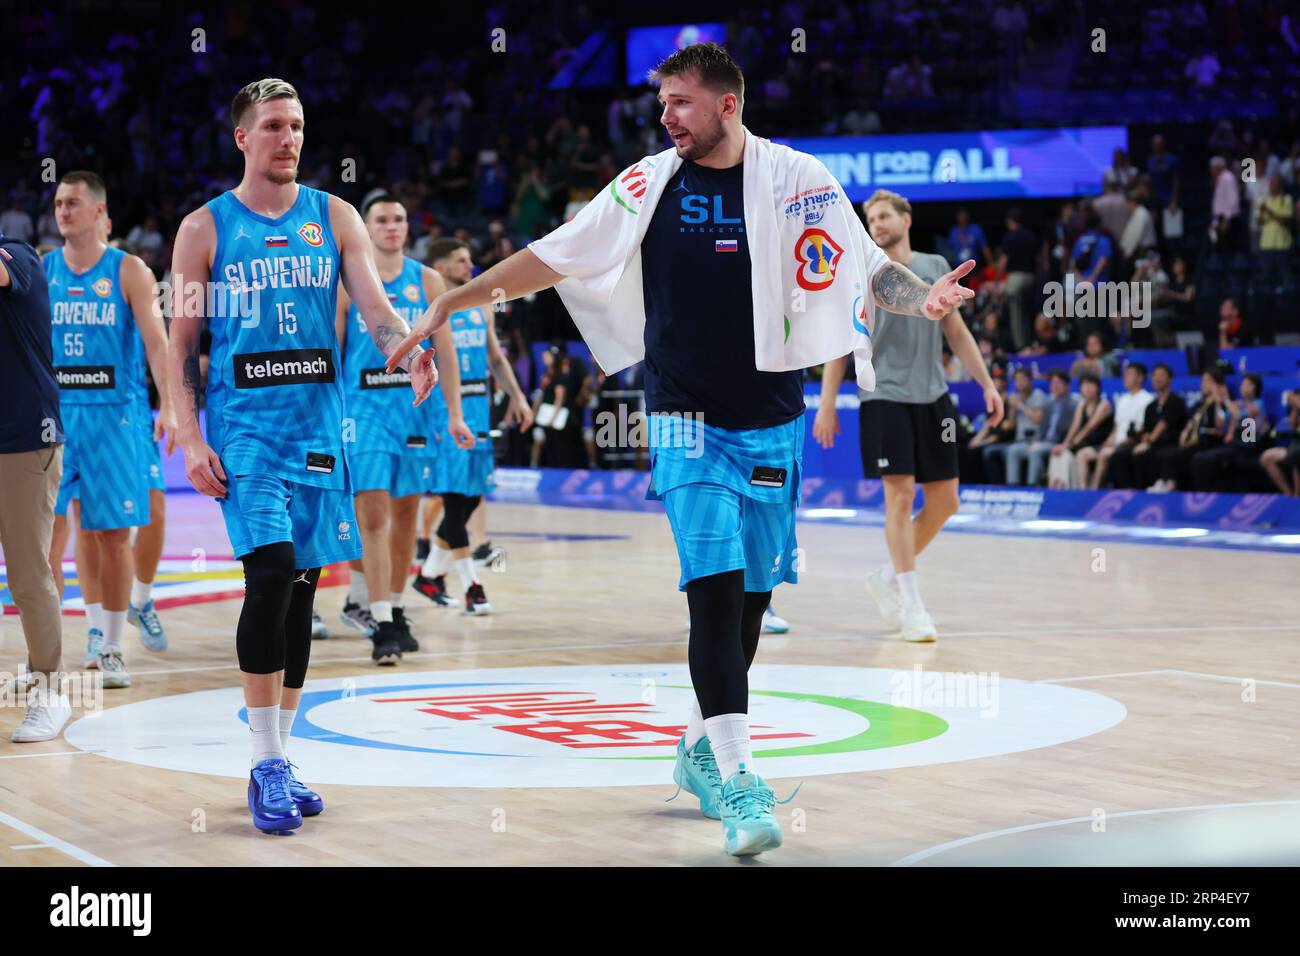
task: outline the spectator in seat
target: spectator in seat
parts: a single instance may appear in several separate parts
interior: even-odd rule
[[[1291,428],[1291,440],[1287,446],[1277,446],[1263,451],[1261,455],[1261,465],[1282,494],[1290,496],[1300,496],[1300,388],[1286,393],[1286,404],[1288,417]]]
[[[1151,176],[1152,188],[1152,195],[1162,209],[1177,205],[1179,189],[1179,165],[1177,157],[1168,151],[1163,135],[1155,134],[1151,141],[1151,151],[1147,160],[1147,172]]]
[[[1282,192],[1281,175],[1274,175],[1269,178],[1267,195],[1258,201],[1258,218],[1260,225],[1259,256],[1259,279],[1265,289],[1275,292],[1285,284],[1287,267],[1294,244],[1294,232],[1295,204],[1292,197]]]
[[[1194,456],[1209,449],[1222,447],[1229,425],[1229,415],[1223,371],[1218,367],[1203,372],[1201,397],[1182,430],[1176,445],[1159,448],[1151,452],[1159,478],[1146,490],[1159,493],[1192,488],[1192,462]]]
[[[1051,397],[1043,413],[1042,425],[1037,435],[1026,441],[1018,441],[1011,444],[1006,451],[1006,478],[1009,485],[1021,485],[1022,467],[1027,460],[1028,466],[1025,484],[1036,487],[1041,481],[1048,459],[1054,448],[1062,443],[1069,431],[1075,415],[1075,407],[1079,399],[1069,391],[1069,376],[1063,370],[1053,369],[1049,374],[1049,388]]]
[[[1173,371],[1163,363],[1159,363],[1152,370],[1152,383],[1155,389],[1155,396],[1145,409],[1142,427],[1136,443],[1117,448],[1111,457],[1110,466],[1115,488],[1147,488],[1156,481],[1157,458],[1150,452],[1177,444],[1187,417],[1187,408],[1183,397],[1171,390]]]
[[[1209,161],[1213,192],[1212,205],[1211,238],[1221,252],[1233,251],[1239,244],[1237,240],[1241,201],[1240,184],[1237,178],[1227,167],[1226,160],[1221,156],[1215,156]]]
[[[1106,477],[1111,457],[1117,449],[1136,444],[1147,406],[1155,396],[1143,387],[1147,373],[1146,366],[1139,362],[1131,362],[1125,367],[1123,375],[1125,391],[1116,401],[1114,418],[1115,422],[1114,429],[1098,451],[1096,471],[1092,475],[1089,488],[1098,489]]]
[[[1100,224],[1100,228],[1104,229],[1112,241],[1121,236],[1130,216],[1127,200],[1117,181],[1106,185],[1103,194],[1092,202],[1092,208],[1097,214]]]
[[[1044,413],[1049,401],[1048,396],[1034,385],[1032,374],[1028,368],[1023,367],[1016,369],[1014,376],[1016,391],[1007,399],[1006,406],[1009,415],[1014,415],[1014,442],[991,444],[983,449],[983,460],[986,476],[994,483],[1004,483],[1009,474],[1008,461],[1009,448],[1018,444],[1027,444],[1039,436],[1043,423]]]
[[[1092,472],[1097,464],[1099,447],[1106,441],[1114,412],[1110,401],[1102,394],[1100,377],[1090,371],[1085,371],[1079,377],[1080,399],[1076,405],[1074,419],[1064,441],[1052,451],[1053,458],[1049,466],[1049,486],[1060,488],[1076,487],[1085,488],[1091,487]],[[1056,483],[1051,482],[1055,472]]]
[[[985,454],[990,447],[1011,441],[1015,432],[1015,413],[1008,412],[996,426],[991,426],[987,415],[982,425],[961,450],[960,465],[962,480],[971,483],[994,483],[985,466]],[[994,367],[990,372],[996,388],[1007,406],[1007,377],[1002,367]]]
[[[976,260],[977,268],[992,262],[992,253],[983,230],[977,223],[971,223],[968,211],[964,208],[958,210],[955,225],[949,230],[948,241],[957,263],[972,259]]]
[[[1227,424],[1220,442],[1196,454],[1191,461],[1191,470],[1194,487],[1199,491],[1231,491],[1231,474],[1240,462],[1261,455],[1264,438],[1271,431],[1262,399],[1262,380],[1257,374],[1247,374],[1242,378],[1239,401],[1229,399],[1227,384],[1220,386],[1220,399],[1226,406]]]
[[[1084,345],[1084,355],[1073,363],[1069,371],[1070,378],[1078,378],[1088,372],[1099,379],[1118,375],[1118,362],[1113,353],[1106,353],[1103,336],[1098,332],[1092,332],[1087,335]]]
[[[1126,207],[1129,213],[1127,221],[1120,237],[1120,249],[1125,261],[1133,262],[1139,251],[1154,247],[1157,242],[1154,220],[1149,211],[1141,202],[1137,190],[1129,190],[1126,199]]]
[[[1070,347],[1069,330],[1064,327],[1058,327],[1057,322],[1040,312],[1034,320],[1034,338],[1030,345],[1017,354],[1028,357],[1052,354],[1058,354],[1068,351]]]
[[[1238,346],[1242,340],[1245,320],[1234,298],[1228,297],[1221,303],[1218,326],[1219,332],[1219,345],[1221,349],[1232,348]]]
[[[1186,261],[1179,255],[1171,262],[1171,276],[1167,284],[1156,292],[1152,319],[1158,342],[1163,335],[1176,340],[1175,332],[1190,330],[1194,325],[1193,305],[1195,301],[1196,285],[1188,278]]]
[[[1131,163],[1128,153],[1124,149],[1115,148],[1112,163],[1104,172],[1103,179],[1103,187],[1116,186],[1121,192],[1125,192],[1136,184],[1137,170]]]

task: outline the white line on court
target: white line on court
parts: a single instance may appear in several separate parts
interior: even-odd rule
[[[1300,684],[1288,682],[1210,674],[1176,669],[1159,669],[1146,671],[1045,679],[1034,682],[1041,683],[1049,683],[1072,682],[1147,675],[1170,674],[1201,678],[1239,684],[1245,680],[1250,679],[1257,685],[1273,686],[1300,689]]]
[[[112,867],[116,865],[83,849],[45,832],[0,810],[0,822],[52,847],[81,862],[93,867]]]
[[[78,751],[56,752],[27,753],[8,755],[0,755],[0,759],[29,759],[45,757],[91,753],[91,751],[77,750]]]
[[[889,866],[910,866],[923,860],[962,846],[1009,835],[1082,823],[1091,823],[1094,819],[1091,815],[1060,820],[1031,824],[983,833],[940,844],[914,853],[893,862]],[[1109,819],[1146,815],[1255,807],[1300,805],[1300,800],[1267,801],[1176,807],[1107,813]]]
[[[50,845],[45,843],[35,843],[33,844],[25,844],[11,845],[10,850],[25,850],[50,848]]]
[[[1169,669],[1158,669],[1135,672],[1126,672],[1096,675],[1092,675],[1051,679],[1044,679],[1034,682],[1039,683],[1049,683],[1070,682],[1150,675],[1170,673]]]

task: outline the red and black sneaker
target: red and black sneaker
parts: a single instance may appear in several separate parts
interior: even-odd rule
[[[481,583],[475,582],[466,590],[465,603],[465,610],[467,614],[481,616],[491,614],[491,606],[487,601],[484,589]]]
[[[445,574],[430,579],[419,573],[412,583],[413,590],[425,596],[437,606],[450,606],[453,602],[447,592]]]

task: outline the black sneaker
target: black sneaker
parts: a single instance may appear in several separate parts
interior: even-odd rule
[[[374,647],[372,651],[372,660],[383,666],[394,665],[401,660],[401,650],[397,628],[393,622],[379,622],[376,631],[371,637]]]
[[[395,606],[392,610],[393,623],[397,630],[397,635],[400,649],[403,653],[419,651],[419,645],[412,633],[403,608]]]
[[[417,538],[416,560],[421,563],[427,558],[430,551],[430,538]]]
[[[447,592],[445,574],[430,579],[419,573],[412,583],[412,588],[430,600],[437,606],[449,606],[453,603]]]
[[[481,583],[475,582],[468,589],[466,593],[466,613],[472,615],[483,616],[491,613],[491,607],[486,598],[485,592]]]
[[[485,541],[471,552],[471,556],[474,561],[481,563],[486,561],[492,549],[490,541]]]

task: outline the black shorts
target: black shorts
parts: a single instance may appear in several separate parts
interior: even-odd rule
[[[919,484],[958,478],[958,416],[948,395],[944,395],[931,404],[906,403],[884,400],[862,401],[860,408],[859,435],[864,474],[868,478],[878,478],[885,475],[912,475]]]

